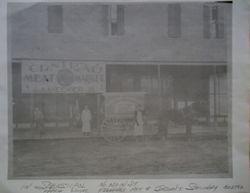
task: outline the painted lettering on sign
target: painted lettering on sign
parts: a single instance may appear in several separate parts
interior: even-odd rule
[[[118,116],[125,117],[133,117],[137,107],[140,106],[143,110],[144,106],[144,97],[145,93],[141,92],[115,92],[111,93],[106,93],[105,96],[105,116],[108,117],[120,117]]]
[[[103,64],[91,62],[83,63],[85,62],[45,61],[27,61],[22,61],[22,92],[25,93],[96,93],[105,92],[106,83],[105,70],[105,65]]]

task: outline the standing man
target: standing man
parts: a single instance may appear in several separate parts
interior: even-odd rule
[[[34,113],[33,117],[34,115],[34,124],[35,128],[39,130],[39,137],[43,136],[42,135],[42,130],[44,125],[43,124],[43,119],[44,117],[42,112],[37,106],[34,110],[33,115]]]
[[[91,118],[92,120],[91,112],[88,107],[86,104],[81,114],[82,127],[82,131],[84,135],[89,135],[91,131]]]
[[[74,128],[74,109],[72,104],[70,102],[69,107],[69,126],[71,129]]]
[[[160,115],[159,133],[158,133],[160,137],[163,137],[161,138],[166,140],[168,136],[168,131],[170,118],[170,114],[169,110],[163,107],[163,108]]]
[[[193,117],[192,110],[191,106],[186,106],[188,107],[184,108],[184,117],[186,128],[186,136],[188,141],[190,141],[192,138],[192,131]]]

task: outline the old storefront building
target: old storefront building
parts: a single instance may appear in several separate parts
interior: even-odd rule
[[[228,97],[230,89],[229,77],[231,57],[231,5],[226,3],[177,3],[115,4],[53,3],[41,3],[20,5],[16,3],[10,3],[8,7],[11,22],[8,28],[11,33],[11,37],[9,42],[12,83],[13,126],[14,130],[31,129],[34,116],[34,108],[39,108],[43,113],[45,127],[52,131],[56,128],[64,130],[75,128],[80,130],[80,114],[87,104],[92,116],[91,123],[91,132],[98,134],[107,112],[106,95],[121,93],[136,95],[135,100],[140,100],[136,93],[143,95],[140,104],[143,108],[145,116],[149,123],[156,124],[160,116],[168,116],[174,129],[183,123],[181,114],[186,107],[191,106],[195,115],[194,125],[202,125],[208,129],[212,126],[226,127],[228,123],[228,116],[230,108]],[[152,128],[148,128],[149,132],[155,133]],[[123,104],[123,109],[131,108]],[[172,112],[166,114],[160,112]]]

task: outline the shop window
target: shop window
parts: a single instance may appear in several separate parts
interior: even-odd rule
[[[156,77],[154,76],[142,76],[141,79],[141,91],[143,91],[149,93],[158,93],[158,81]]]
[[[142,91],[146,92],[150,92],[151,88],[150,84],[151,86],[151,81],[150,76],[143,76],[141,80],[141,85]]]
[[[221,74],[215,74],[210,77],[209,90],[210,90],[209,94],[210,108],[210,114],[211,116],[214,120],[214,122],[219,122],[219,120],[225,121],[226,118],[228,113],[227,93],[227,87],[228,89],[227,82],[227,77],[225,73]]]
[[[161,78],[162,94],[166,96],[169,95],[171,95],[173,91],[173,77],[169,75],[167,75]]]
[[[168,7],[168,37],[173,38],[177,38],[181,36],[181,8],[180,4],[169,4]]]
[[[119,67],[117,66],[108,66],[107,75],[107,88],[108,92],[141,92],[154,93],[158,93],[158,85],[157,68],[153,67],[146,66],[139,66],[141,67],[134,65],[120,65]]]
[[[120,73],[116,72],[114,72],[110,74],[108,85],[107,85],[109,93],[110,92],[117,92],[121,91],[122,86],[122,82],[121,78]]]
[[[47,7],[48,21],[48,32],[51,33],[62,33],[63,31],[63,9],[61,5],[52,5]]]
[[[122,87],[122,91],[132,91],[136,90],[134,88],[134,80],[132,75],[130,74],[126,74],[123,76]]]
[[[203,10],[203,28],[204,38],[211,39],[211,38],[215,38],[219,39],[220,38],[224,38],[224,19],[223,10],[221,6],[210,4],[212,5],[204,5]]]

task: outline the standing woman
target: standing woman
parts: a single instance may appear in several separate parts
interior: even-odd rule
[[[87,105],[86,105],[83,110],[81,114],[82,127],[82,131],[84,135],[89,135],[91,130],[91,120],[92,118],[90,110],[89,110]]]
[[[135,116],[135,122],[134,135],[137,136],[143,136],[143,128],[144,124],[143,117],[143,112],[141,107],[139,105],[136,109]]]

